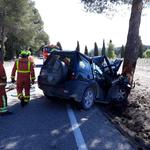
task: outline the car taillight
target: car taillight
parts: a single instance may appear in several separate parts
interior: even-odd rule
[[[43,54],[44,59],[48,59],[47,58],[49,55],[50,54],[46,51],[44,51]]]
[[[70,76],[70,80],[74,80],[76,77],[75,78],[75,73],[73,71]]]

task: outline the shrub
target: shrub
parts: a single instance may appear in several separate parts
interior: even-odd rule
[[[150,58],[150,49],[147,49],[143,54],[144,57],[146,58]]]

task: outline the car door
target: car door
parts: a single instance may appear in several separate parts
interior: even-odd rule
[[[78,68],[78,74],[77,78],[80,80],[86,81],[94,79],[93,78],[92,68],[90,62],[85,58],[81,55],[79,55]]]

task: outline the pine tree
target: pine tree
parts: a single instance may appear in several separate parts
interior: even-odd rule
[[[148,49],[143,53],[143,57],[146,58],[150,58],[150,49]]]
[[[8,39],[7,36],[8,33],[11,32],[17,33],[19,28],[20,28],[20,24],[19,24],[22,14],[23,16],[25,11],[26,11],[28,4],[29,3],[25,0],[17,0],[9,1],[9,2],[4,0],[0,0],[0,43],[1,47],[0,52],[1,56],[0,57],[0,61],[4,62],[3,61],[5,48],[5,43],[7,40]]]
[[[35,50],[34,51],[39,49],[40,46],[45,44],[49,42],[49,38],[48,36],[43,29],[43,22],[40,15],[38,11],[34,6],[34,2],[30,0],[11,0],[7,1],[2,0],[1,2],[0,0],[0,18],[2,18],[0,22],[0,44],[2,48],[0,53],[2,53],[2,58],[0,58],[2,61],[3,59],[3,55],[4,51],[6,51],[5,56],[6,59],[11,59],[16,53],[18,57],[18,51],[22,48],[26,47],[30,47]]]
[[[56,45],[58,46],[61,51],[62,49],[62,47],[60,42],[58,41]]]
[[[106,55],[106,51],[105,44],[105,40],[103,38],[103,45],[101,53],[101,55]]]
[[[87,55],[88,55],[88,49],[86,45],[85,48],[84,54]]]
[[[114,58],[116,57],[114,49],[114,45],[112,44],[112,40],[110,40],[108,46],[107,55],[108,57],[113,59]]]
[[[140,41],[139,49],[139,53],[138,57],[143,58],[144,48],[142,43],[141,36],[139,36],[139,41],[140,39],[139,43]]]
[[[125,57],[124,56],[125,48],[123,44],[120,51],[121,58]]]
[[[80,45],[78,40],[77,43],[76,51],[80,52]]]
[[[141,21],[142,11],[144,7],[142,6],[145,4],[149,5],[149,1],[145,0],[131,0],[133,1],[127,0],[104,0],[106,1],[98,0],[81,0],[85,5],[85,9],[88,11],[92,11],[94,12],[101,13],[105,10],[111,10],[108,8],[112,5],[108,5],[110,2],[116,6],[117,2],[120,6],[120,2],[127,3],[132,5],[130,17],[129,22],[129,27],[128,31],[127,40],[125,47],[124,61],[123,64],[122,74],[127,75],[129,79],[130,83],[132,83],[138,57],[139,53],[139,48],[140,44],[139,36],[139,32]]]
[[[99,55],[98,51],[98,47],[96,41],[94,44],[94,56],[98,56]]]

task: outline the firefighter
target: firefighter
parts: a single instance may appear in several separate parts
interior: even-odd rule
[[[34,62],[34,56],[33,58],[32,54],[30,50],[25,51],[27,52],[28,58],[29,61],[32,62],[33,66],[35,67],[36,66]]]
[[[32,62],[31,63],[28,59],[28,56],[27,51],[23,50],[22,49],[20,56],[22,57],[15,61],[15,63],[13,69],[12,68],[11,79],[12,83],[16,82],[15,81],[15,75],[17,71],[17,82],[16,80],[17,88],[17,92],[18,98],[21,102],[21,106],[25,106],[29,102],[30,98],[30,81],[33,85],[35,80],[35,75],[34,68]]]
[[[7,97],[5,89],[6,84],[7,80],[7,79],[4,67],[3,66],[2,62],[0,62],[0,113],[1,117],[3,115],[11,114],[12,113],[8,111],[7,108]]]

